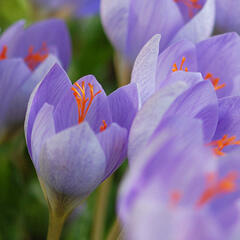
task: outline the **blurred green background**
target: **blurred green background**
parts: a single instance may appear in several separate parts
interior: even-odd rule
[[[31,160],[28,155],[23,130],[20,130],[13,138],[0,146],[0,240],[38,240],[46,238],[48,222],[48,209],[39,185]],[[87,19],[70,19],[66,20],[72,40],[72,60],[69,72],[70,79],[74,82],[81,77],[88,74],[94,74],[108,94],[117,88],[117,84],[113,64],[113,50],[103,31],[99,17],[97,16]],[[91,239],[93,226],[98,202],[98,195],[99,189],[97,189],[88,199],[84,205],[77,209],[66,223],[61,239],[72,240],[79,239],[83,240],[87,239]],[[32,6],[29,0],[0,0],[0,26],[1,32],[19,19],[25,19],[28,24],[49,17],[40,10]],[[111,227],[116,217],[115,208],[115,203],[118,186],[126,166],[122,166],[112,177],[112,183],[109,196],[106,196],[106,212],[106,222],[104,222],[103,236],[99,239],[106,239],[107,233]]]

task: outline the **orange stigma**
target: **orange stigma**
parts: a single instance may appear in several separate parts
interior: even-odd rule
[[[201,6],[203,5],[199,4],[199,0],[174,0],[176,3],[181,2],[186,6],[187,6],[188,10],[188,14],[191,19],[194,15],[194,10],[199,10],[203,7]]]
[[[38,52],[37,50],[34,54],[34,47],[32,46],[30,46],[28,50],[28,54],[24,59],[25,62],[31,70],[33,70],[37,67],[39,63],[43,62],[48,56],[48,51],[46,43],[43,43],[41,48]]]
[[[175,190],[171,192],[169,201],[171,206],[173,206],[173,207],[178,205],[182,197],[182,193],[178,190]]]
[[[222,137],[223,138],[212,142],[206,145],[215,147],[213,149],[213,150],[216,155],[220,156],[224,156],[226,154],[223,151],[223,150],[226,146],[233,145],[240,145],[240,140],[236,140],[236,136],[228,137],[228,135],[225,135]]]
[[[104,120],[102,120],[102,124],[103,123],[100,127],[100,132],[103,132],[107,127],[106,121]]]
[[[5,44],[2,48],[2,51],[0,53],[0,60],[3,60],[7,58],[7,47]]]
[[[183,56],[182,59],[181,64],[179,70],[176,63],[173,64],[172,72],[173,71],[174,72],[179,71],[183,71],[183,66],[186,60],[185,56],[184,58]],[[184,71],[188,72],[188,68],[186,66],[184,70]]]
[[[226,85],[225,83],[220,85],[218,85],[220,79],[218,78],[214,78],[212,74],[211,73],[207,73],[204,79],[206,80],[210,80],[212,84],[214,87],[215,91],[216,91],[225,87]]]
[[[207,179],[206,180],[207,186],[206,188],[199,199],[196,204],[197,207],[201,207],[212,199],[217,195],[220,194],[224,194],[231,193],[235,191],[236,191],[237,186],[236,185],[236,181],[238,178],[238,173],[234,171],[232,171],[228,173],[223,179],[219,180],[218,179],[217,175],[214,173],[207,175]]]
[[[94,94],[93,85],[90,83],[88,83],[88,85],[90,93],[90,99],[85,97],[87,96],[86,95],[85,82],[83,81],[82,80],[81,87],[77,82],[73,84],[76,88],[72,87],[73,94],[76,100],[78,109],[78,122],[79,124],[84,121],[85,118],[93,101],[93,99],[102,91],[100,90]],[[77,87],[79,89],[76,89]],[[79,91],[80,89],[80,93]]]

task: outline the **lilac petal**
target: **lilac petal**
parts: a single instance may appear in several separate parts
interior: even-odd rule
[[[188,118],[180,118],[175,116],[166,120],[162,123],[153,139],[145,146],[141,146],[137,156],[135,156],[135,159],[131,159],[130,171],[124,182],[120,192],[120,198],[121,216],[124,220],[127,218],[135,200],[141,195],[145,195],[148,193],[145,190],[149,187],[154,187],[150,184],[154,182],[158,183],[158,188],[155,187],[156,196],[160,196],[164,199],[165,194],[165,201],[169,199],[169,197],[166,193],[173,189],[178,189],[185,192],[187,191],[192,182],[196,183],[196,179],[211,168],[211,169],[215,169],[215,160],[203,144],[202,124],[199,120]],[[191,202],[198,197],[201,192],[204,185],[195,184],[195,190],[191,189],[191,194],[189,194]],[[202,159],[208,159],[208,164],[202,164]],[[179,126],[181,126],[181,131],[179,131]]]
[[[118,125],[114,123],[110,125],[112,126],[107,127],[107,129],[97,134],[98,139],[105,153],[106,159],[106,167],[105,171],[104,180],[110,176],[121,164],[125,159],[127,155],[127,130],[118,126]]]
[[[31,149],[31,140],[32,128],[37,114],[44,104],[47,103],[55,107],[61,99],[65,92],[69,89],[71,89],[71,83],[67,75],[60,65],[55,64],[47,74],[43,80],[39,83],[32,93],[29,101],[25,121],[25,133],[27,144],[29,151],[30,155],[32,154]]]
[[[221,0],[217,0],[216,3],[216,26],[218,31],[223,32],[233,31],[234,32],[240,32],[240,18],[239,20],[240,8],[239,1],[237,0],[227,0],[229,1]],[[231,14],[229,14],[229,9],[231,12]]]
[[[178,81],[180,80],[184,82],[190,87],[191,87],[195,85],[200,82],[204,81],[201,74],[202,73],[194,72],[176,71],[177,72],[172,72],[168,77],[166,81],[165,81],[161,87],[165,86],[169,84],[173,84],[173,83]]]
[[[6,131],[8,127],[13,127],[23,122],[25,114],[28,97],[21,91],[21,87],[30,74],[29,70],[21,59],[9,59],[0,61],[0,80],[1,84],[0,91],[0,99],[1,97],[0,104],[0,136]]]
[[[135,59],[140,50],[149,39],[154,35],[158,33],[162,35],[161,43],[160,47],[162,51],[166,47],[170,40],[175,34],[178,29],[183,26],[183,19],[181,14],[179,10],[174,1],[158,0],[154,0],[150,1],[146,0],[132,0],[130,4],[129,16],[128,21],[128,35],[126,45],[126,55],[129,56],[131,61]]]
[[[7,57],[9,58],[11,57],[12,49],[16,43],[18,41],[19,37],[24,30],[24,26],[25,22],[24,20],[21,20],[12,25],[1,35],[0,40],[0,53],[2,49],[5,44],[7,47]]]
[[[112,121],[110,110],[107,97],[102,87],[93,75],[90,75],[83,77],[76,82],[81,86],[82,82],[84,82],[85,88],[86,98],[90,98],[90,89],[88,85],[89,83],[93,85],[94,94],[101,91],[93,100],[85,119],[91,127],[95,132],[99,132],[100,126],[102,125],[102,121],[105,120],[108,125],[110,125]],[[68,127],[78,124],[78,108],[77,103],[73,94],[73,92],[71,89],[72,85],[71,87],[67,89],[58,104],[55,110],[54,114],[56,129],[57,133],[58,132]],[[80,90],[74,86],[79,92],[80,94]]]
[[[156,88],[156,80],[157,62],[159,51],[159,45],[161,36],[158,34],[150,39],[147,43],[142,49],[136,59],[133,69],[131,78],[131,82],[136,83],[137,85],[140,97],[139,102],[140,106],[145,103],[146,100],[155,92]]]
[[[104,176],[106,161],[103,150],[94,133],[86,122],[63,131],[52,137],[47,139],[41,151],[39,159],[40,172],[40,176],[50,188],[61,194],[73,196],[80,198],[86,197],[87,195],[91,193],[102,180]]]
[[[29,96],[38,83],[43,79],[44,79],[45,76],[56,63],[60,64],[58,59],[54,56],[50,54],[45,60],[45,61],[40,64],[32,73],[30,76],[25,82],[22,87],[22,90]]]
[[[156,84],[156,88],[158,88],[165,82],[163,81],[167,81],[167,77],[172,73],[173,66],[176,62],[178,68],[180,68],[181,62],[184,56],[186,60],[184,64],[184,70],[187,66],[188,70],[193,72],[197,71],[197,65],[196,50],[194,44],[188,41],[183,40],[173,44],[161,53],[158,59],[157,70],[156,79],[157,77]]]
[[[213,140],[217,140],[221,139],[224,135],[228,135],[229,137],[234,136],[236,136],[238,141],[240,138],[240,110],[239,112],[240,106],[240,97],[236,96],[234,97],[226,97],[219,100],[219,119],[217,127]],[[224,147],[224,152],[228,152],[229,150],[236,149],[240,149],[239,145],[234,145],[236,146],[229,146],[225,148]]]
[[[218,120],[218,102],[215,91],[211,85],[208,81],[202,81],[194,86],[188,90],[183,94],[176,99],[167,112],[165,116],[170,116],[176,114],[182,115],[187,117],[198,118],[202,120],[203,122],[204,140],[207,142],[212,139],[216,129]]]
[[[112,43],[119,52],[123,53],[125,49],[126,43],[128,24],[128,20],[129,8],[130,0],[120,0],[116,1],[108,0],[102,0],[101,3],[101,8],[100,10],[102,23],[106,32]]]
[[[214,25],[215,17],[215,0],[206,0],[206,2],[200,11],[188,22],[180,29],[174,37],[172,41],[172,43],[178,41],[178,40],[187,39],[195,43],[196,43],[209,37],[212,33]]]
[[[71,55],[71,45],[69,36],[67,28],[65,24],[62,20],[56,19],[51,19],[36,23],[31,26],[25,30],[15,47],[14,52],[14,57],[20,57],[25,58],[28,54],[29,46],[33,46],[35,51],[41,49],[45,42],[50,52],[58,57],[64,69],[67,69],[70,61]]]
[[[53,106],[52,106],[48,104],[44,104],[42,108],[40,110],[37,115],[33,126],[31,140],[32,154],[32,158],[35,168],[38,173],[39,169],[39,155],[41,151],[43,144],[47,139],[47,138],[52,137],[55,133],[55,129],[53,115]]]
[[[122,127],[126,128],[129,131],[133,120],[138,110],[138,105],[139,107],[138,100],[138,93],[137,88],[135,83],[132,83],[118,89],[108,96],[109,105],[111,110],[112,116],[112,121],[115,122]]]
[[[128,155],[130,162],[138,152],[148,141],[155,129],[167,110],[177,97],[183,93],[188,87],[185,82],[177,82],[161,89],[148,100],[137,114],[134,120],[131,128],[129,138]]]
[[[240,78],[240,57],[238,53],[240,50],[240,40],[239,36],[235,33],[228,33],[222,35],[216,36],[204,41],[200,42],[197,46],[197,50],[199,71],[201,71],[204,76],[208,73],[213,74],[214,78],[220,78],[219,85],[225,83],[226,85],[225,87],[217,91],[218,97],[222,97],[235,94],[239,94],[240,88],[239,82]]]

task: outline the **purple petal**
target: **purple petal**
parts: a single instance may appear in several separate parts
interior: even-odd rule
[[[126,42],[128,27],[128,20],[129,8],[130,0],[114,0],[116,1],[108,0],[102,0],[101,3],[101,17],[102,23],[106,32],[112,43],[119,52],[124,53]]]
[[[187,67],[188,71],[192,71],[193,72],[197,71],[197,65],[196,50],[194,44],[188,41],[181,41],[174,44],[173,44],[161,53],[158,59],[157,70],[156,79],[157,77],[156,84],[156,88],[158,88],[166,81],[168,76],[172,73],[173,66],[176,62],[178,68],[180,67],[183,56],[186,60],[183,67]]]
[[[217,0],[216,3],[216,26],[218,31],[223,32],[233,31],[234,32],[240,32],[240,21],[239,17],[240,13],[240,8],[239,1],[237,0],[227,0],[229,1],[221,0]],[[231,14],[229,14],[229,9],[231,12]]]
[[[75,15],[80,17],[83,16],[87,16],[98,13],[99,11],[100,4],[100,0],[86,0],[78,1],[80,0],[75,0],[75,3],[77,8],[75,12]]]
[[[14,52],[14,57],[20,57],[25,58],[28,54],[29,47],[32,46],[34,47],[34,51],[41,49],[44,43],[46,43],[47,47],[51,53],[57,56],[62,64],[63,68],[67,69],[70,61],[71,55],[71,47],[69,35],[67,28],[65,24],[62,20],[56,19],[51,19],[36,23],[31,26],[24,31],[21,37],[15,47]]]
[[[225,87],[217,91],[218,97],[222,97],[235,94],[239,94],[240,88],[239,82],[240,78],[240,57],[238,53],[240,50],[240,40],[239,36],[235,33],[229,33],[210,38],[210,39],[200,42],[197,46],[198,63],[199,71],[201,71],[204,76],[208,73],[213,74],[214,78],[220,78],[219,85],[226,83]]]
[[[179,30],[172,41],[173,42],[184,39],[187,39],[195,43],[196,43],[209,37],[212,33],[214,25],[215,17],[215,0],[207,0],[206,2],[200,11],[188,22]]]
[[[87,123],[83,121],[83,123],[63,131],[52,137],[47,139],[41,151],[39,159],[40,173],[41,177],[47,185],[58,193],[73,196],[80,198],[85,197],[95,189],[98,184],[102,181],[104,174],[106,162],[105,156],[96,136]]]
[[[134,120],[131,128],[129,138],[128,155],[130,162],[138,152],[148,141],[155,129],[167,110],[177,97],[183,93],[188,87],[185,83],[181,82],[177,82],[167,86],[161,89],[148,100],[137,114]]]
[[[126,128],[129,131],[133,120],[138,110],[138,93],[137,89],[136,84],[132,83],[118,89],[108,96],[109,105],[111,110],[112,116],[112,121],[115,122],[122,127]]]
[[[150,40],[147,43],[142,49],[136,59],[133,69],[131,78],[131,82],[136,83],[137,85],[140,97],[139,102],[140,106],[155,92],[156,88],[156,80],[157,62],[159,51],[159,45],[161,36],[157,34]]]
[[[212,139],[216,129],[218,120],[218,102],[215,91],[211,85],[208,81],[202,81],[194,86],[178,97],[168,110],[165,116],[169,116],[173,114],[177,114],[192,118],[200,118],[203,122],[204,140],[207,142]]]
[[[105,171],[104,180],[110,176],[121,164],[126,157],[127,153],[127,134],[128,136],[127,130],[118,126],[118,125],[114,123],[110,125],[112,126],[107,127],[104,131],[97,134],[98,139],[105,153],[106,159],[106,167]]]
[[[2,49],[5,44],[7,47],[7,56],[8,58],[11,57],[12,51],[12,49],[18,40],[20,35],[21,35],[24,30],[24,26],[25,22],[24,20],[21,20],[12,25],[1,35],[0,40],[0,53]]]
[[[132,0],[130,4],[129,16],[128,21],[128,35],[126,45],[126,55],[129,56],[131,61],[135,59],[140,50],[149,39],[154,35],[158,33],[162,35],[161,44],[160,48],[163,50],[175,34],[178,29],[183,25],[183,19],[181,14],[179,10],[174,1],[158,0],[154,0],[150,1],[146,0]]]
[[[37,114],[44,104],[47,103],[56,107],[62,97],[68,89],[71,89],[71,83],[67,75],[60,65],[55,64],[47,74],[43,80],[39,83],[32,93],[29,101],[25,121],[25,134],[28,147],[30,155],[32,154],[31,149],[31,140],[32,128]]]
[[[223,98],[219,100],[219,119],[217,127],[213,140],[217,140],[221,139],[224,135],[228,135],[229,137],[234,136],[238,138],[235,140],[239,140],[240,138],[240,97],[236,96],[237,97],[229,97]],[[228,152],[229,150],[236,149],[240,149],[239,145],[234,145],[236,146],[229,146],[225,148],[224,147],[224,152]]]
[[[53,115],[53,106],[46,104],[45,103],[38,113],[35,120],[32,131],[31,142],[32,159],[36,170],[38,173],[39,169],[39,155],[41,151],[43,144],[47,139],[47,138],[52,137],[55,133],[55,129]]]
[[[9,59],[0,61],[0,83],[1,81],[0,94],[0,135],[3,135],[5,131],[10,130],[6,128],[13,127],[20,124],[24,121],[25,111],[26,113],[26,107],[29,95],[25,95],[21,88],[24,83],[30,74],[29,70],[21,59]]]

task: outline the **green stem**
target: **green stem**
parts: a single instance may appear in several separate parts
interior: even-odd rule
[[[92,236],[92,240],[102,240],[103,238],[105,222],[106,214],[107,214],[108,198],[111,189],[112,181],[112,177],[110,177],[105,181],[103,182],[98,190],[98,195],[96,205],[95,204],[96,207],[94,219]]]
[[[49,215],[49,226],[48,231],[47,240],[59,240],[61,235],[63,225],[64,225],[65,220],[65,216],[58,216],[54,215],[50,210]]]
[[[111,228],[107,237],[107,240],[116,240],[120,234],[121,230],[121,227],[119,222],[118,219],[116,219],[113,224]]]

